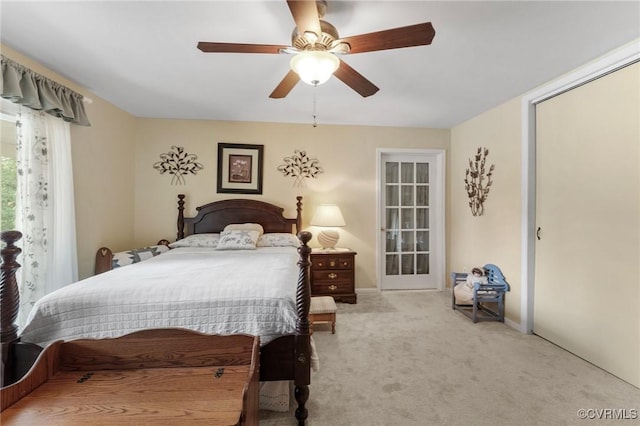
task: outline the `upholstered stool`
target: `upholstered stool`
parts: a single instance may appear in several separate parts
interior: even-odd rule
[[[332,334],[335,334],[336,314],[337,307],[332,296],[319,296],[317,297],[311,297],[309,318],[312,334],[313,332],[313,327],[315,323],[331,323],[332,329]]]

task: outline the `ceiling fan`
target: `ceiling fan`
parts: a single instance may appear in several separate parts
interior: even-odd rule
[[[283,45],[250,44],[215,42],[199,42],[197,46],[201,51],[211,53],[256,53],[275,54],[286,53],[295,55],[291,61],[291,69],[269,96],[271,98],[284,98],[301,79],[311,85],[321,84],[333,75],[362,96],[366,97],[374,94],[380,89],[337,56],[342,55],[393,49],[431,44],[435,31],[430,22],[347,37],[340,38],[335,27],[322,19],[326,10],[326,0],[286,0],[296,25],[292,35],[291,46]]]

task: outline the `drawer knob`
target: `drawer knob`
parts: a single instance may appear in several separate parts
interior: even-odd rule
[[[331,267],[332,267],[336,266],[336,262],[334,261],[330,261],[329,263]]]
[[[330,284],[329,288],[328,286],[329,290],[334,291],[338,288],[337,286],[332,284],[331,286]]]
[[[330,279],[334,279],[338,277],[338,275],[337,274],[332,272],[333,273],[329,273],[328,276]]]

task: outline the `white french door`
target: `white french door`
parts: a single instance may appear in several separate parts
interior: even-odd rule
[[[444,265],[444,150],[405,150],[384,152],[379,150],[379,211],[378,266],[379,288],[383,290],[418,289],[442,289]]]

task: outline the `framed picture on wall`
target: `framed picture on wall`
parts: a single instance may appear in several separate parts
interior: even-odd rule
[[[219,143],[218,145],[217,193],[226,193],[262,194],[263,176],[263,145]]]

